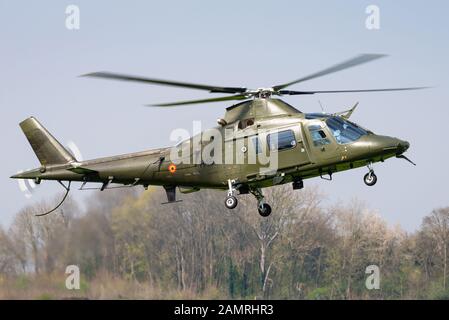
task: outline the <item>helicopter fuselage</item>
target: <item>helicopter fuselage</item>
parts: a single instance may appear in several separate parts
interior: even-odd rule
[[[142,152],[78,162],[72,161],[68,163],[48,165],[14,176],[16,178],[31,178],[38,182],[42,180],[55,180],[103,183],[106,187],[110,182],[126,185],[160,185],[167,188],[178,187],[181,192],[189,193],[204,188],[229,189],[229,181],[243,193],[251,189],[262,188],[290,182],[296,182],[319,176],[330,179],[334,173],[368,165],[400,155],[408,149],[408,142],[390,137],[377,135],[338,115],[302,113],[280,99],[253,99],[228,108],[225,119],[221,119],[219,126],[205,131],[180,143],[175,147],[155,149]],[[204,150],[213,142],[214,146],[207,155],[214,154],[206,160]],[[263,153],[264,161],[259,159]],[[276,163],[268,163],[274,159]],[[199,148],[195,149],[195,142]]]
[[[271,214],[271,206],[265,203],[261,188],[292,182],[293,189],[303,189],[303,180],[319,176],[330,181],[334,173],[367,165],[369,171],[364,177],[365,185],[372,186],[378,181],[371,164],[393,157],[401,158],[415,164],[403,154],[409,147],[409,143],[396,138],[378,135],[348,120],[358,104],[349,110],[333,114],[305,114],[282,100],[271,98],[277,96],[296,96],[318,94],[362,92],[386,92],[424,89],[424,87],[334,90],[288,90],[290,86],[383,58],[384,54],[361,54],[350,59],[295,80],[265,88],[249,89],[245,87],[219,86],[159,79],[109,72],[96,72],[83,75],[87,77],[178,87],[205,91],[227,95],[210,98],[154,104],[150,106],[167,107],[216,102],[246,100],[227,108],[223,119],[218,119],[219,126],[180,141],[176,146],[105,158],[83,161],[78,161],[33,117],[26,119],[20,125],[41,163],[42,167],[12,176],[17,179],[34,179],[35,184],[45,180],[57,180],[66,190],[65,196],[56,207],[45,214],[55,211],[65,200],[72,181],[83,181],[82,190],[88,182],[102,182],[101,191],[109,188],[111,183],[127,186],[143,185],[146,189],[149,185],[162,185],[166,191],[168,203],[176,202],[176,188],[185,193],[194,192],[204,188],[228,189],[225,205],[229,209],[234,209],[238,202],[235,196],[237,191],[241,194],[251,193],[257,198],[259,214],[265,217]],[[67,188],[61,181],[69,181]]]

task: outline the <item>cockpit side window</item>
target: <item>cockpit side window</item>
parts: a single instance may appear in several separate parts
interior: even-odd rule
[[[330,142],[325,133],[319,125],[310,125],[308,128],[313,141],[314,146],[321,146],[325,145],[330,144]]]
[[[336,140],[340,144],[344,144],[352,142],[358,140],[362,136],[367,134],[368,132],[362,128],[350,122],[345,120],[340,117],[332,117],[328,119],[327,118],[326,123]]]

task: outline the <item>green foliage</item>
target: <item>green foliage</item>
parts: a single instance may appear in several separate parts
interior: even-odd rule
[[[273,214],[267,218],[258,217],[253,199],[242,196],[237,207],[231,214],[222,204],[222,192],[206,191],[185,197],[185,202],[164,206],[159,205],[164,196],[160,190],[154,189],[141,193],[130,191],[110,191],[98,194],[86,204],[86,212],[82,215],[74,203],[64,209],[64,219],[58,214],[45,219],[36,219],[32,213],[43,208],[27,207],[18,214],[9,231],[0,230],[0,261],[5,268],[0,277],[1,297],[7,295],[43,299],[83,297],[98,298],[171,298],[178,299],[211,298],[252,299],[257,298],[280,299],[449,299],[449,290],[442,285],[447,277],[447,248],[449,244],[449,209],[437,209],[424,219],[422,228],[413,234],[407,234],[398,228],[390,228],[380,217],[358,202],[325,208],[321,204],[322,195],[312,188],[293,193],[286,187],[278,187],[267,190],[267,200],[272,204]],[[71,264],[79,266],[81,273],[81,290],[68,292],[64,285],[65,267]],[[369,290],[365,287],[366,267],[373,264],[380,267],[380,290]]]
[[[36,299],[37,300],[53,300],[54,298],[51,294],[47,293],[43,293],[39,295]]]
[[[444,288],[442,284],[442,279],[439,279],[439,281],[431,283],[429,290],[427,294],[429,299],[442,300],[449,300],[449,288]]]
[[[322,287],[314,289],[308,293],[306,298],[310,300],[327,300],[331,298],[330,293],[331,290],[327,287]]]
[[[27,289],[30,284],[30,282],[27,276],[25,275],[19,275],[16,279],[15,283],[15,287],[22,290]]]

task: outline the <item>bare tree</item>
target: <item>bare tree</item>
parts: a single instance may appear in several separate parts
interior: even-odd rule
[[[447,281],[447,249],[449,242],[449,207],[447,208],[434,209],[430,215],[424,218],[422,228],[422,232],[426,234],[430,239],[433,243],[439,255],[441,262],[442,266],[443,282],[443,288],[446,289]]]

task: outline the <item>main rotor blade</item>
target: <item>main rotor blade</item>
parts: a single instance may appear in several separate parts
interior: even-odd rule
[[[231,96],[221,97],[207,99],[193,100],[176,102],[168,103],[154,104],[150,105],[146,105],[144,106],[157,107],[164,107],[175,106],[192,104],[196,104],[214,102],[224,101],[235,100],[243,100],[249,97],[247,96],[249,95],[241,94],[239,95],[235,95]]]
[[[340,93],[361,92],[374,92],[395,91],[416,90],[417,90],[429,88],[430,87],[409,87],[405,88],[392,88],[376,89],[372,89],[350,90],[340,90],[318,91],[301,91],[281,90],[280,89],[279,94],[284,95],[307,95],[311,94],[332,93]]]
[[[237,87],[225,87],[205,85],[167,80],[148,78],[137,76],[107,72],[96,72],[83,75],[83,76],[88,77],[94,77],[98,78],[137,82],[155,84],[188,88],[192,89],[196,89],[205,90],[212,92],[229,93],[242,93],[247,91],[247,88]]]
[[[275,86],[272,88],[276,91],[283,89],[291,85],[316,78],[339,71],[369,62],[387,56],[382,54],[362,54],[338,64],[307,76],[287,83]]]

